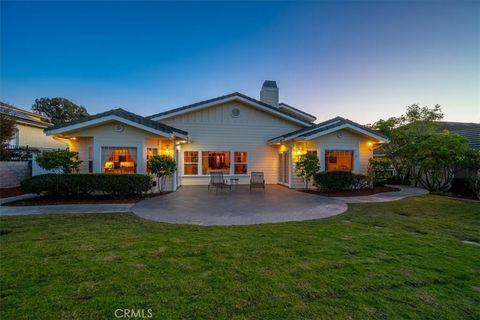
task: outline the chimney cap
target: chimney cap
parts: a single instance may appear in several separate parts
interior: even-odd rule
[[[277,81],[269,80],[265,80],[262,87],[265,88],[278,88],[276,82]]]

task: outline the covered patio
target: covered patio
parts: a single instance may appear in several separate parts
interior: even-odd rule
[[[250,192],[248,185],[240,185],[231,189],[216,193],[214,190],[208,191],[206,186],[183,186],[173,193],[139,202],[131,209],[135,214],[146,219],[169,223],[208,225],[242,225],[307,220],[324,218],[342,213],[347,210],[347,205],[342,201],[334,199],[292,190],[279,185],[267,185],[265,192],[261,189],[255,189]]]

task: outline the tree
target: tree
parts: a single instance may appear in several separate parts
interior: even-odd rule
[[[166,178],[171,175],[177,170],[177,166],[175,160],[171,157],[163,155],[157,155],[149,159],[147,164],[149,171],[157,176],[157,183],[160,187],[160,191],[163,191]]]
[[[465,170],[466,177],[466,181],[468,185],[474,193],[479,200],[480,198],[480,150],[470,149],[465,154],[463,159],[460,164],[460,168]]]
[[[392,117],[385,120],[381,119],[373,124],[367,125],[370,127],[390,137],[390,142],[381,146],[386,155],[391,161],[397,175],[405,182],[414,178],[416,164],[414,160],[414,155],[417,150],[416,146],[421,142],[433,135],[437,126],[436,121],[443,119],[443,114],[438,104],[431,108],[427,107],[421,107],[416,104],[407,107],[405,114],[399,117]]]
[[[308,154],[308,153],[300,156],[299,160],[295,163],[295,169],[297,173],[297,176],[302,177],[304,180],[305,185],[305,189],[308,189],[308,185],[309,181],[315,173],[319,172],[320,168],[318,156],[314,154]]]
[[[36,99],[31,109],[35,112],[49,117],[53,124],[59,124],[67,122],[85,117],[89,115],[85,107],[77,105],[69,100],[61,97],[49,98],[43,97],[45,98]]]
[[[78,172],[79,165],[84,161],[78,160],[78,153],[66,150],[58,150],[54,151],[45,151],[41,153],[37,156],[36,160],[39,166],[46,170],[62,170],[63,173],[67,173]]]
[[[4,161],[10,159],[7,150],[8,144],[15,134],[16,127],[16,123],[14,118],[10,115],[7,109],[2,108],[0,111],[0,160]]]
[[[421,184],[425,188],[433,192],[439,192],[446,191],[450,188],[457,166],[461,163],[469,149],[468,143],[468,139],[460,135],[451,133],[447,132],[437,133],[431,135],[414,146],[413,160],[416,165],[415,177]]]

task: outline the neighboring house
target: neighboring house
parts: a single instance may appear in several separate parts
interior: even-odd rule
[[[312,153],[319,155],[321,170],[349,170],[355,173],[367,173],[368,162],[372,155],[372,145],[388,141],[387,137],[352,121],[339,117],[316,124],[314,116],[279,101],[279,89],[274,81],[265,81],[258,100],[239,93],[234,93],[144,117],[120,109],[116,109],[45,129],[48,135],[69,141],[70,149],[78,152],[83,163],[80,172],[109,173],[147,173],[146,163],[148,158],[156,154],[173,156],[178,164],[178,170],[169,183],[169,188],[174,190],[181,185],[207,185],[211,171],[222,171],[226,178],[239,178],[240,185],[248,183],[250,173],[256,171],[264,172],[267,184],[281,184],[293,188],[303,187],[303,182],[294,172],[295,163],[301,154]]]
[[[14,118],[16,123],[15,134],[9,143],[10,147],[27,147],[31,149],[43,150],[44,149],[57,149],[59,148],[64,149],[68,146],[66,143],[58,140],[54,137],[48,136],[44,133],[44,129],[53,125],[48,117],[41,115],[15,107],[2,102],[0,102],[0,112],[9,115]]]
[[[449,132],[458,134],[463,136],[469,140],[469,146],[474,149],[480,149],[480,123],[451,122],[446,122],[442,121],[438,123],[437,131],[441,131],[448,130]]]

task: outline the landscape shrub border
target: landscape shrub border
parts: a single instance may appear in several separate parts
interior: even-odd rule
[[[363,175],[355,174],[349,171],[322,171],[324,172],[319,172],[314,175],[314,184],[319,190],[329,192],[349,190],[355,190],[364,188],[368,187],[368,181],[367,176]]]
[[[73,197],[78,198],[92,195],[95,193],[101,193],[115,197],[138,196],[145,192],[149,191],[152,185],[152,180],[149,175],[137,174],[45,174],[28,178],[21,182],[23,192],[40,194],[44,193],[61,197]]]

